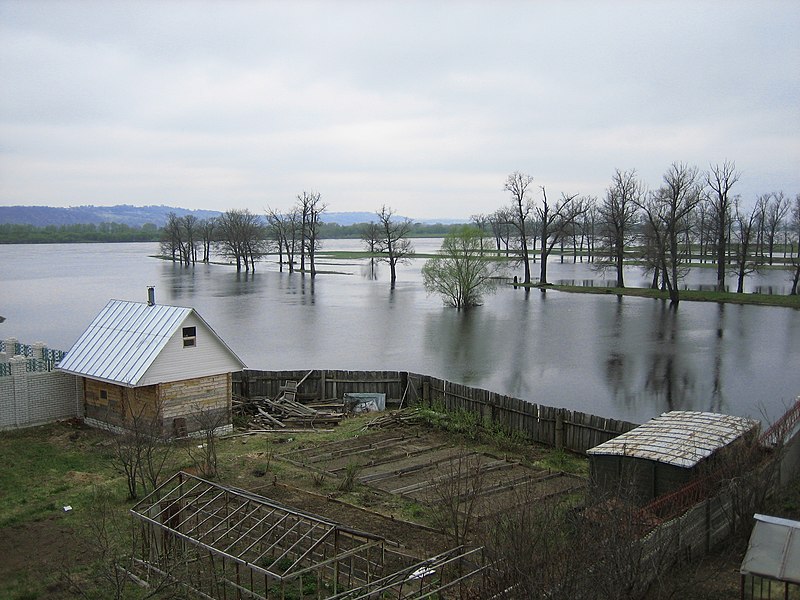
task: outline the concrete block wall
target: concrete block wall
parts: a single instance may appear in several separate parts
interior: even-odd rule
[[[31,426],[59,420],[82,416],[82,386],[78,377],[58,371],[28,371],[30,357],[12,356],[5,352],[0,354],[0,362],[10,364],[11,375],[0,376],[0,429],[10,429]],[[5,348],[13,348],[16,340],[8,339]],[[43,348],[44,344],[35,345]]]

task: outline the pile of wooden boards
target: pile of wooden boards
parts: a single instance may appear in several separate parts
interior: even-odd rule
[[[421,423],[422,419],[418,414],[407,412],[386,412],[368,422],[363,429],[398,427],[404,427]]]
[[[324,407],[317,408],[297,401],[297,392],[298,382],[288,380],[277,398],[273,399],[263,396],[247,398],[237,396],[233,398],[234,410],[249,417],[251,426],[258,428],[277,429],[288,427],[309,427],[328,426],[338,424],[343,417],[343,403],[324,403]]]

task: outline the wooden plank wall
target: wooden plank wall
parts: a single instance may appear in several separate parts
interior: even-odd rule
[[[423,390],[421,397],[434,405],[441,402],[448,411],[464,411],[478,413],[486,420],[499,425],[511,432],[520,431],[528,438],[536,442],[582,453],[587,450],[634,428],[636,424],[565,409],[539,405],[525,400],[428,376],[408,374],[412,386],[419,385]]]
[[[403,400],[406,405],[422,402],[435,406],[440,405],[451,412],[464,411],[479,414],[484,421],[500,426],[510,432],[519,432],[532,441],[581,453],[634,428],[636,424],[565,409],[539,405],[521,399],[420,374],[392,371],[361,371],[315,370],[306,378],[308,371],[266,371],[247,370],[233,374],[233,394],[247,397],[264,396],[276,398],[287,380],[299,381],[306,377],[299,389],[302,395],[309,394],[316,398],[341,399],[346,392],[369,392],[386,393],[387,400]]]
[[[393,371],[353,371],[331,370],[313,370],[309,376],[308,371],[268,371],[246,370],[233,374],[233,394],[248,397],[265,396],[271,398],[277,398],[287,381],[300,381],[306,378],[297,390],[301,396],[309,396],[319,399],[342,399],[345,393],[371,392],[376,393],[385,393],[387,400],[403,400],[408,378],[408,373]]]

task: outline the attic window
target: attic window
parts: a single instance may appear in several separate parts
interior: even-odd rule
[[[192,326],[193,327],[183,327],[182,331],[183,339],[183,347],[196,347],[196,327]]]

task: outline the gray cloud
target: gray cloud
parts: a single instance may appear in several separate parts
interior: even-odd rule
[[[800,7],[794,2],[496,2],[106,2],[2,0],[0,8],[0,204],[166,203],[206,209],[286,207],[301,189],[319,189],[332,210],[373,210],[385,203],[415,217],[459,216],[492,211],[507,200],[501,190],[506,173],[517,169],[529,172],[550,190],[601,195],[615,168],[636,168],[653,187],[671,161],[683,161],[703,167],[730,158],[744,171],[738,190],[745,199],[770,190],[800,191],[800,44],[797,37]]]

